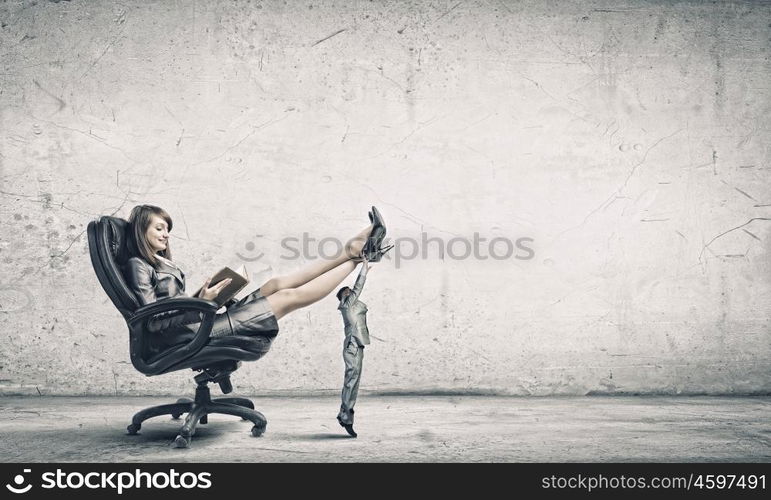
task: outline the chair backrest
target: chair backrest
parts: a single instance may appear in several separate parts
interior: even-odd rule
[[[87,228],[89,251],[93,268],[101,285],[115,306],[127,320],[140,306],[137,298],[127,286],[123,272],[123,267],[130,255],[128,245],[128,232],[129,224],[125,219],[109,216],[102,216],[89,223]]]

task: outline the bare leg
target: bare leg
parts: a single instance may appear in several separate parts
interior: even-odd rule
[[[320,259],[311,263],[303,268],[290,274],[274,277],[265,282],[260,288],[261,295],[267,297],[279,290],[297,288],[305,284],[355,257],[359,255],[374,225],[370,224],[348,242],[342,254],[334,259]]]
[[[328,295],[356,268],[358,263],[348,260],[297,288],[290,288],[279,290],[267,297],[269,303],[277,319],[280,319],[288,313],[316,302]]]

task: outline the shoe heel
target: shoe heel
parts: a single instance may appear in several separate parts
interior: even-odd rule
[[[379,262],[385,254],[386,253],[394,247],[393,243],[392,245],[389,246],[385,248],[379,248],[375,253],[375,254],[372,259],[367,259],[371,262]]]

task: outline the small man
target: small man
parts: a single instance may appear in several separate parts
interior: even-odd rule
[[[370,340],[366,320],[367,306],[359,298],[365,283],[370,264],[365,255],[362,261],[362,267],[352,290],[346,286],[338,290],[337,295],[339,302],[338,310],[342,313],[345,331],[345,339],[343,345],[343,357],[345,364],[345,374],[342,392],[342,402],[337,419],[351,437],[358,437],[353,428],[354,416],[354,406],[357,397],[362,367],[364,346],[370,344]]]
[[[367,306],[359,300],[371,262],[379,262],[382,258],[394,245],[383,247],[382,243],[387,232],[384,220],[377,208],[373,206],[368,216],[373,225],[372,233],[362,250],[361,257],[362,267],[354,285],[353,289],[346,286],[339,289],[336,296],[339,301],[338,309],[342,314],[345,331],[345,337],[343,345],[343,357],[345,364],[345,374],[342,392],[342,403],[337,419],[351,437],[358,437],[353,428],[354,416],[354,406],[357,397],[362,368],[364,346],[370,344],[370,340],[366,320]]]

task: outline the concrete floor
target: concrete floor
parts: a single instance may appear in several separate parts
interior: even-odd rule
[[[71,397],[3,397],[0,402],[0,442],[3,451],[0,460],[10,462],[138,462],[186,462],[247,461],[304,462],[308,461],[469,462],[601,462],[608,461],[719,462],[724,461],[771,462],[771,397],[569,397],[552,398],[363,396],[357,405],[357,439],[348,439],[335,420],[339,402],[333,397],[253,398],[257,407],[268,419],[267,433],[258,439],[250,435],[251,424],[232,416],[210,415],[209,424],[199,426],[190,449],[175,449],[168,447],[182,423],[163,416],[146,421],[139,436],[127,436],[124,430],[134,412],[142,408],[174,401],[168,397]]]

